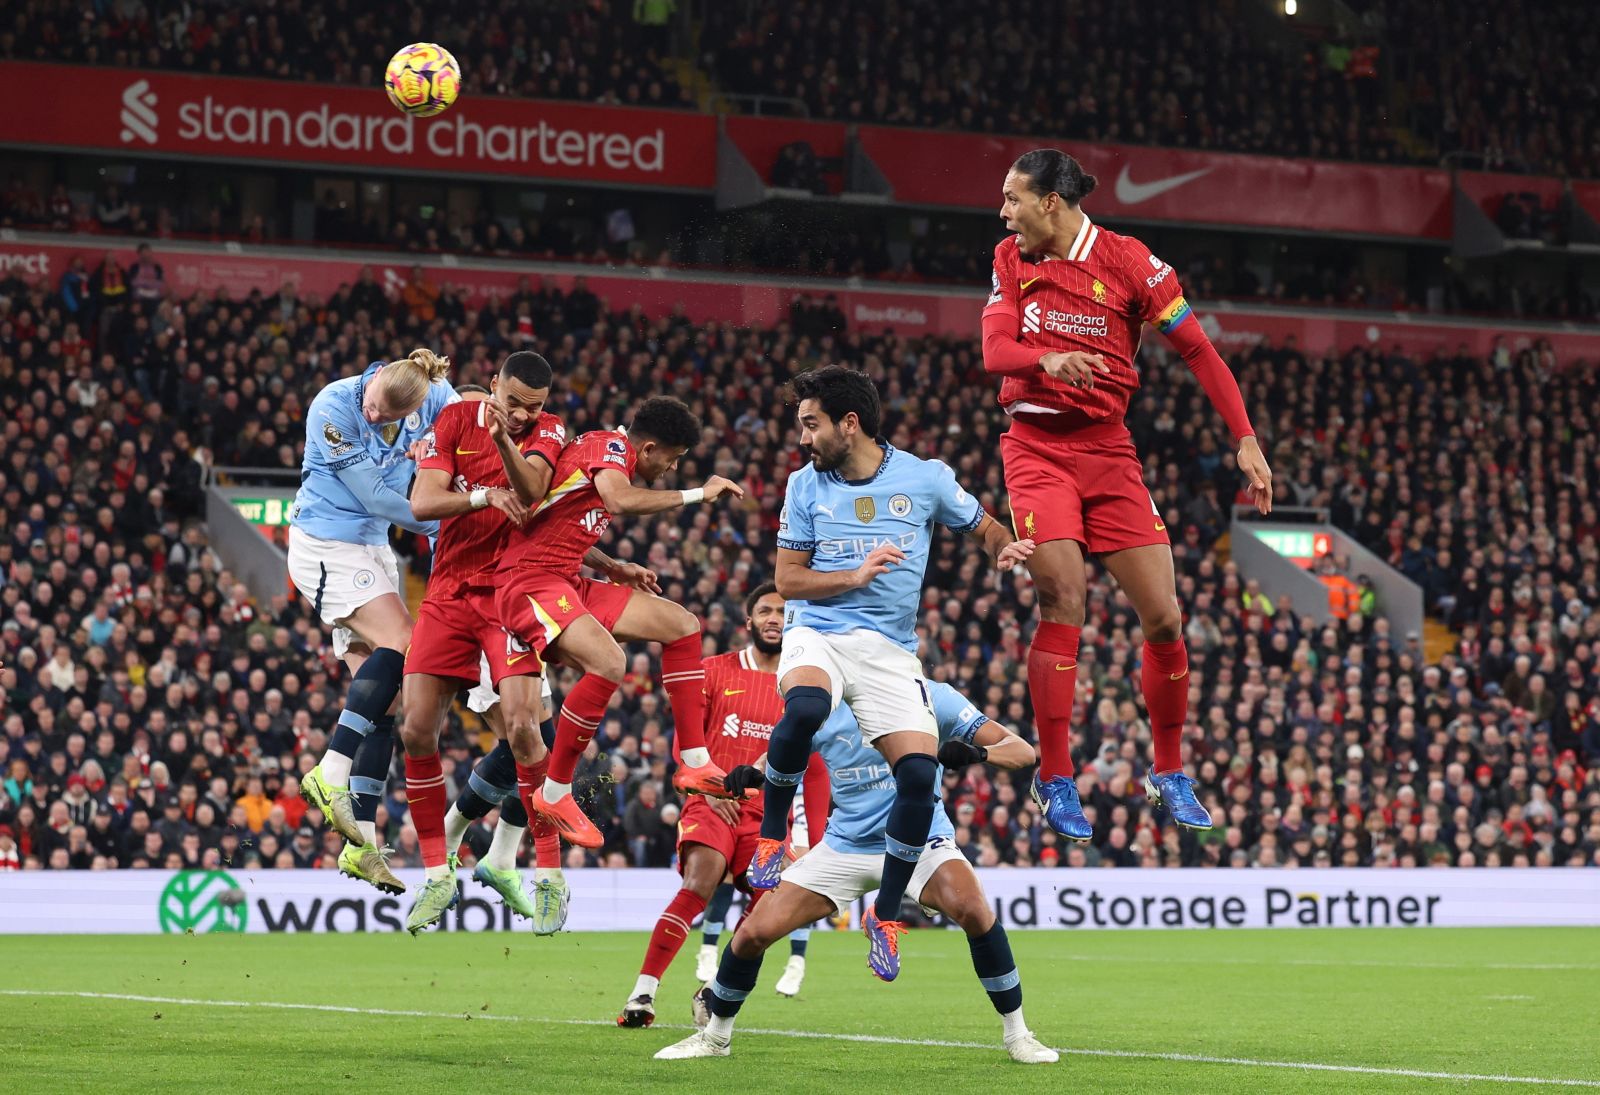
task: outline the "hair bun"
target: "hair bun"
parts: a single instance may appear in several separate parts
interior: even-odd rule
[[[1098,181],[1095,175],[1081,172],[1080,196],[1086,196],[1095,190]]]

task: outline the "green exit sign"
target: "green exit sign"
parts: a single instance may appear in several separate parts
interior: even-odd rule
[[[239,513],[248,521],[258,526],[269,527],[280,527],[288,524],[289,500],[281,498],[235,498],[234,504]]]

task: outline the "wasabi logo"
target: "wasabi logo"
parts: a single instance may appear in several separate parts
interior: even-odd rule
[[[162,932],[202,934],[213,932],[242,932],[246,930],[248,912],[244,893],[231,876],[223,871],[186,870],[176,873],[161,894],[158,907],[158,917]]]

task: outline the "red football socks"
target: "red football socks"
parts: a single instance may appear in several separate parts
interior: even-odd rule
[[[1035,633],[1028,657],[1029,687],[1033,705],[1041,760],[1037,778],[1042,781],[1058,776],[1071,777],[1076,773],[1071,754],[1070,728],[1075,698],[1080,627],[1042,621]]]
[[[692,923],[706,908],[707,901],[686,888],[680,889],[656,923],[649,942],[641,974],[660,979],[689,936]]]
[[[518,785],[519,796],[527,809],[535,847],[535,867],[541,869],[557,869],[561,867],[561,848],[559,835],[553,825],[544,816],[531,809],[531,794],[543,785],[549,766],[549,755],[532,766],[517,765]]]
[[[592,673],[583,675],[564,700],[556,724],[556,741],[549,758],[549,778],[558,783],[569,784],[573,781],[577,761],[596,732],[610,699],[619,687],[619,683]],[[530,818],[536,813],[529,805]],[[519,780],[522,768],[519,764]]]
[[[417,834],[424,867],[444,866],[447,859],[445,818],[449,805],[447,798],[440,757],[437,752],[425,757],[407,756],[405,765],[407,797],[411,820]]]
[[[705,747],[704,727],[706,706],[701,648],[702,634],[697,632],[664,645],[662,657],[662,680],[672,708],[676,749],[680,754],[685,750]]]
[[[1144,644],[1141,676],[1142,690],[1151,724],[1154,747],[1154,773],[1162,774],[1182,768],[1181,738],[1186,719],[1189,681],[1186,644],[1180,640],[1162,643],[1148,642]]]

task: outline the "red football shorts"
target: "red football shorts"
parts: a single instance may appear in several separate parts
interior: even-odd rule
[[[1016,536],[1041,542],[1074,539],[1095,555],[1135,547],[1170,543],[1166,527],[1144,482],[1142,465],[1126,427],[1120,424],[1094,425],[1058,433],[1015,417],[1000,444]]]
[[[585,615],[591,615],[608,631],[612,630],[634,592],[629,587],[577,577],[566,577],[554,572],[531,568],[519,568],[500,575],[495,600],[499,620],[506,630],[542,655],[572,622]]]
[[[737,879],[747,871],[759,840],[762,815],[759,798],[746,801],[742,806],[737,826],[731,825],[722,818],[703,796],[689,796],[680,818],[678,829],[678,870],[682,873],[688,844],[702,844],[720,853],[728,865],[727,870]]]
[[[538,675],[543,671],[539,656],[501,627],[494,602],[494,591],[486,586],[461,590],[448,596],[427,596],[420,607],[406,654],[405,671],[475,682],[480,680],[480,656],[487,656],[493,685],[510,676]]]

